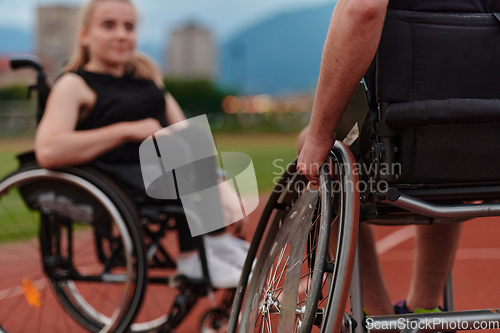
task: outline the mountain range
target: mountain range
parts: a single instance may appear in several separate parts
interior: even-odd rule
[[[322,6],[285,13],[265,20],[235,35],[221,46],[221,80],[223,84],[234,86],[244,93],[251,94],[278,94],[309,91],[314,90],[319,72],[322,51],[334,5],[334,3]]]
[[[26,31],[20,30],[13,28],[5,27],[0,29],[0,53],[6,53],[10,54],[17,53],[24,53],[31,52],[35,49],[34,43],[34,39],[33,35],[30,31]]]
[[[313,91],[317,81],[322,51],[332,11],[336,3],[286,12],[267,18],[233,35],[219,45],[219,76],[218,80],[221,85],[233,87],[242,94],[281,94]],[[0,53],[8,54],[32,52],[35,48],[33,32],[4,27],[0,27]],[[163,64],[164,44],[139,44],[138,49],[148,54],[159,64]]]

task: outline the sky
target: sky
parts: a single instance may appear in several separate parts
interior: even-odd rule
[[[222,43],[236,33],[264,19],[277,14],[289,11],[333,2],[333,0],[134,0],[141,14],[141,20],[139,24],[139,42],[144,43],[157,43],[166,41],[167,36],[173,28],[189,21],[195,21],[203,24],[213,31],[218,42]],[[18,28],[24,30],[30,30],[36,25],[35,9],[37,5],[56,4],[69,4],[80,5],[86,1],[80,0],[0,0],[0,28],[5,27]]]

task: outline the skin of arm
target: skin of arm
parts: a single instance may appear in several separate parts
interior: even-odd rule
[[[387,8],[388,0],[339,0],[333,13],[323,52],[319,77],[311,119],[307,136],[303,148],[300,153],[297,169],[311,181],[318,182],[318,169],[324,162],[335,140],[334,130],[347,107],[357,86],[371,63],[376,53],[381,35]]]
[[[99,156],[127,142],[140,142],[162,128],[158,121],[150,118],[132,122],[123,122],[92,130],[75,131],[80,109],[92,102],[94,94],[81,78],[70,72],[57,81],[51,91],[43,117],[38,127],[35,139],[35,150],[38,163],[42,168],[58,168],[70,165],[76,165],[90,162]]]
[[[302,149],[304,145],[306,137],[309,131],[309,125],[308,125],[300,132],[297,138],[296,147],[297,156],[299,156]]]
[[[166,101],[166,116],[167,124],[171,125],[172,124],[185,120],[186,120],[185,116],[182,111],[182,110],[177,102],[170,93],[167,93],[165,97]]]

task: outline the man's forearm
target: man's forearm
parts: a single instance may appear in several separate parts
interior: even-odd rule
[[[380,39],[385,17],[388,0],[339,0],[332,17],[323,53],[320,72],[311,121],[310,133],[319,141],[324,141],[332,137],[333,133],[357,86],[374,58]]]

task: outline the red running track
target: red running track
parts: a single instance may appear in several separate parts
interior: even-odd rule
[[[500,307],[500,286],[495,278],[500,274],[500,244],[497,239],[500,232],[500,218],[481,218],[466,222],[453,271],[455,303],[456,310],[495,308]],[[382,265],[391,296],[394,302],[405,298],[409,287],[412,270],[412,265],[414,238],[414,227],[410,226],[400,227],[384,227],[376,226],[375,229],[378,248]],[[202,298],[176,332],[198,332],[199,321],[204,312],[210,309],[210,303],[207,298]],[[154,297],[163,301],[147,302],[148,305],[141,310],[143,313],[158,312],[158,307],[166,301],[161,294],[161,286],[151,287],[148,293]],[[259,209],[251,214],[249,222],[245,226],[243,231],[249,241],[255,229],[266,199],[262,196]],[[67,322],[61,321],[59,326],[51,327],[50,332],[67,332]],[[0,297],[2,290],[6,289],[6,281],[0,281]],[[4,254],[0,254],[5,264],[7,258]],[[220,298],[220,292],[216,292],[216,298]],[[3,272],[8,267],[4,266],[0,268]],[[19,325],[25,324],[20,321]]]

